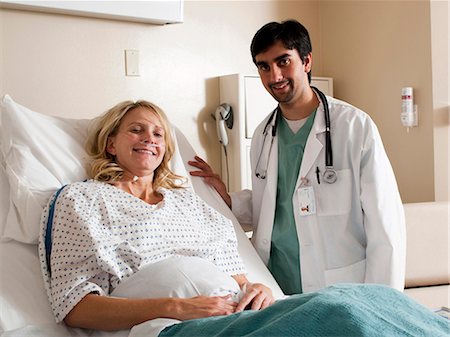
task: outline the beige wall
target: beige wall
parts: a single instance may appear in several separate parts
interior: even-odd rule
[[[444,195],[439,188],[443,183],[448,185],[448,146],[443,139],[448,136],[448,121],[435,115],[448,105],[436,103],[441,94],[434,98],[432,89],[437,71],[431,69],[435,59],[431,52],[430,1],[280,1],[185,1],[184,23],[163,26],[0,9],[0,95],[8,93],[17,101],[32,108],[49,114],[76,117],[93,117],[121,100],[144,98],[154,101],[166,110],[173,123],[182,129],[200,155],[219,168],[219,147],[215,141],[215,130],[210,114],[219,103],[218,76],[233,73],[251,73],[255,71],[249,55],[249,44],[254,33],[263,24],[269,21],[296,18],[308,27],[313,41],[314,63],[314,76],[334,76],[336,96],[352,103],[368,112],[378,125],[398,180],[403,200],[407,202],[434,200],[434,192]],[[419,126],[408,133],[400,124],[400,88],[407,85],[414,86],[416,102],[419,106]],[[141,77],[124,77],[124,49],[140,49]],[[438,29],[448,21],[441,17]],[[447,162],[447,167],[441,168],[441,162]],[[436,158],[443,158],[436,167]]]
[[[449,85],[450,67],[450,63],[449,59],[450,55],[450,27],[449,23],[450,11],[450,5],[448,1],[434,0],[431,3],[432,56],[433,64],[432,70],[433,74],[434,142],[435,165],[434,169],[435,175],[435,199],[441,201],[450,200],[450,106],[450,89]]]
[[[1,96],[4,92],[4,70],[3,70],[5,65],[3,60],[4,48],[4,28],[3,30],[4,24],[3,25],[4,20],[4,17],[3,12],[0,8],[0,94]]]
[[[166,111],[174,124],[181,128],[199,154],[205,157],[218,170],[220,166],[219,146],[213,121],[210,115],[219,103],[219,87],[218,76],[234,73],[252,73],[256,71],[251,59],[249,47],[252,36],[260,26],[269,21],[295,17],[310,27],[313,38],[319,41],[318,7],[317,2],[261,1],[185,1],[184,23],[161,26],[69,16],[0,9],[2,34],[1,49],[4,58],[1,64],[1,77],[4,81],[0,94],[8,93],[18,102],[51,115],[65,115],[73,117],[91,117],[99,114],[121,100],[143,98],[154,101]],[[125,77],[124,72],[124,49],[139,49],[141,77]]]
[[[377,124],[396,175],[403,201],[408,202],[429,201],[434,200],[433,110],[430,11],[429,1],[320,1],[320,8],[322,33],[323,71],[334,78],[335,88],[335,96],[350,102],[367,112]],[[400,123],[401,103],[401,87],[412,86],[414,90],[414,96],[419,112],[419,127],[408,130]]]

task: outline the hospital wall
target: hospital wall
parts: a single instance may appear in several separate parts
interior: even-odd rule
[[[322,71],[334,78],[335,95],[354,104],[370,114],[378,126],[387,152],[395,172],[403,201],[412,202],[439,200],[449,200],[449,76],[449,60],[448,56],[449,38],[449,6],[447,1],[421,1],[321,1],[319,11],[321,19]],[[414,103],[418,105],[419,126],[408,130],[400,123],[401,103],[401,87],[410,86],[414,89]]]
[[[234,73],[256,73],[249,52],[249,45],[255,31],[266,22],[291,18],[299,19],[309,29],[313,43],[315,76],[332,76],[335,82],[335,96],[353,103],[368,112],[378,125],[398,180],[403,201],[410,202],[448,199],[448,88],[437,92],[436,88],[443,88],[445,79],[437,80],[436,64],[448,67],[448,58],[436,59],[431,37],[442,37],[442,26],[448,38],[448,12],[445,18],[438,9],[438,32],[432,30],[430,3],[423,1],[184,1],[184,23],[160,26],[129,22],[0,9],[0,95],[7,93],[20,103],[43,113],[79,118],[96,116],[120,100],[144,98],[161,105],[175,125],[182,129],[196,150],[218,170],[220,166],[219,148],[214,124],[210,114],[220,102],[218,76]],[[419,112],[419,126],[408,133],[400,124],[400,87],[414,86]],[[127,48],[140,50],[140,77],[125,77],[124,52]]]
[[[184,1],[184,23],[161,26],[146,24],[12,10],[0,9],[1,31],[1,94],[7,93],[20,103],[52,115],[64,115],[72,117],[90,117],[98,115],[121,100],[143,98],[153,101],[164,109],[173,123],[183,131],[199,155],[203,156],[218,170],[220,166],[220,151],[214,122],[210,115],[219,103],[219,76],[235,73],[257,73],[251,59],[249,45],[256,30],[268,21],[285,19],[293,16],[309,27],[313,39],[318,41],[320,37],[318,5],[316,1],[297,2],[259,1]],[[124,49],[136,49],[140,51],[140,77],[125,77]],[[319,60],[316,65],[320,68]]]

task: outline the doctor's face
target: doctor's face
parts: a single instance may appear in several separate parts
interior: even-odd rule
[[[164,157],[165,151],[165,130],[159,118],[154,111],[144,107],[137,107],[127,112],[121,121],[117,133],[113,136],[109,136],[107,144],[107,151],[111,154],[115,156],[117,164],[126,172],[133,176],[153,176],[153,172],[161,163]]]
[[[281,105],[286,104],[294,104],[297,100],[301,98],[305,88],[309,88],[309,83],[307,74],[311,71],[312,58],[311,54],[307,55],[303,63],[298,52],[296,49],[286,49],[281,41],[277,41],[276,43],[263,52],[256,55],[255,59],[259,74],[263,84],[266,89]]]

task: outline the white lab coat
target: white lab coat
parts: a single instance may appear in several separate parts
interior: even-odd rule
[[[296,187],[297,192],[302,182],[301,178],[306,177],[314,189],[316,208],[316,214],[303,216],[297,211],[294,215],[299,242],[302,285],[303,292],[311,292],[336,283],[374,283],[385,284],[400,290],[404,287],[406,243],[404,212],[393,171],[384,149],[379,133],[374,123],[366,113],[342,101],[327,96],[330,112],[333,161],[338,178],[334,184],[325,183],[322,177],[319,185],[316,175],[316,166],[324,173],[325,165],[325,126],[323,106],[320,102],[311,131],[308,137]],[[241,223],[251,223],[253,228],[252,243],[267,266],[269,259],[277,189],[278,142],[275,136],[270,157],[266,179],[260,179],[255,176],[255,169],[260,153],[263,140],[263,132],[268,117],[256,128],[252,141],[251,154],[252,180],[253,191],[245,190],[231,194],[233,212]],[[298,193],[294,192],[293,201],[294,211],[299,209]]]

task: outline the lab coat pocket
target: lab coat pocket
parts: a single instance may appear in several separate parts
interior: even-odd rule
[[[320,184],[315,184],[314,188],[316,192],[316,201],[317,213],[319,216],[338,215],[348,214],[350,211],[352,202],[351,193],[353,184],[351,178],[351,169],[344,169],[342,170],[337,170],[337,179],[334,183],[330,184],[322,180]]]
[[[326,270],[325,273],[325,283],[327,287],[333,284],[342,283],[364,283],[365,279],[366,259],[361,260],[355,263],[344,267]]]

